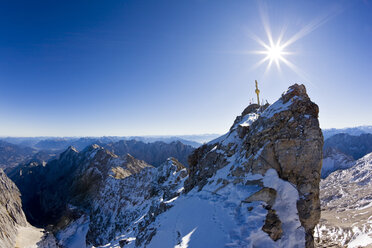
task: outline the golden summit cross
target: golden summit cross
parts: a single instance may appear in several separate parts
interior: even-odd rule
[[[255,82],[256,88],[255,92],[257,95],[257,104],[260,105],[259,96],[260,90],[258,88],[258,83],[256,79]]]

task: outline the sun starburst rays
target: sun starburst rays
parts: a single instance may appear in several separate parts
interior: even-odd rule
[[[258,38],[256,39],[258,42],[265,50],[254,51],[253,53],[263,55],[265,55],[265,57],[259,61],[259,62],[254,65],[254,69],[260,66],[268,60],[268,64],[266,68],[266,73],[270,68],[274,62],[276,66],[279,71],[281,70],[280,64],[281,62],[286,63],[287,60],[284,60],[284,56],[287,55],[292,54],[289,52],[284,50],[284,47],[280,44],[281,36],[275,44],[274,41],[270,41],[270,44],[267,44]]]
[[[296,53],[288,51],[291,45],[312,32],[324,24],[329,20],[340,12],[340,9],[326,15],[320,16],[309,23],[293,35],[288,38],[289,39],[284,40],[284,35],[286,31],[286,26],[284,26],[278,36],[277,40],[274,40],[271,30],[267,8],[268,7],[263,4],[259,6],[259,12],[262,24],[267,38],[267,42],[264,42],[262,39],[255,35],[251,34],[251,38],[257,42],[263,49],[261,50],[250,52],[252,53],[265,56],[253,65],[252,69],[256,69],[266,63],[267,65],[265,70],[265,74],[269,71],[274,63],[279,72],[281,72],[281,64],[283,64],[293,71],[298,75],[302,77],[308,81],[308,78],[305,73],[301,70],[292,62],[287,57]]]

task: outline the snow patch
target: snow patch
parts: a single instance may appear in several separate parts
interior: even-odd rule
[[[58,244],[64,247],[75,248],[82,248],[86,247],[86,235],[88,231],[90,222],[88,217],[84,215],[78,219],[71,224],[65,229],[57,233],[56,237],[59,241]]]
[[[290,183],[279,178],[277,172],[273,169],[269,169],[266,173],[263,179],[264,186],[272,188],[276,190],[277,194],[275,202],[273,207],[282,223],[283,234],[282,238],[278,240],[280,247],[305,247],[305,231],[300,222],[297,209],[297,202],[299,199],[299,195],[297,189]]]
[[[276,114],[283,111],[288,110],[294,99],[298,97],[296,96],[294,97],[285,103],[284,104],[282,99],[280,99],[278,100],[267,108],[261,115],[261,117],[270,118],[271,118]]]

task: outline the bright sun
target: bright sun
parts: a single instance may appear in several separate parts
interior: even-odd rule
[[[283,54],[283,49],[279,46],[275,45],[271,47],[270,46],[268,50],[267,51],[267,56],[269,56],[270,60],[280,60]]]
[[[260,38],[253,34],[250,35],[258,44],[262,46],[262,50],[249,51],[251,53],[263,55],[263,58],[253,65],[252,69],[259,67],[266,62],[267,66],[265,71],[265,75],[271,67],[274,62],[279,72],[281,71],[281,64],[285,65],[291,69],[303,78],[307,78],[306,74],[288,59],[288,55],[292,55],[296,53],[288,51],[289,46],[310,33],[328,21],[332,15],[332,12],[328,15],[323,16],[319,17],[306,25],[296,33],[287,39],[283,40],[284,33],[287,28],[283,27],[277,39],[278,40],[274,40],[271,32],[271,28],[269,24],[269,18],[266,9],[264,5],[259,5],[259,9],[260,15],[265,32],[267,36],[267,40],[266,42]]]
[[[258,66],[267,61],[268,61],[268,65],[267,70],[271,67],[272,63],[274,62],[279,70],[280,70],[280,63],[282,62],[287,65],[291,66],[292,65],[285,57],[285,55],[291,54],[290,53],[284,50],[286,46],[286,44],[283,45],[280,43],[281,39],[279,39],[275,44],[270,35],[269,40],[269,44],[264,43],[261,39],[257,39],[260,45],[261,44],[265,50],[255,51],[255,53],[265,55],[265,57],[255,65]]]

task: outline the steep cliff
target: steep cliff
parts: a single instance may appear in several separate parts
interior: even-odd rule
[[[22,210],[22,205],[20,197],[20,193],[18,189],[14,183],[6,176],[4,172],[0,168],[0,247],[5,248],[14,247],[18,230],[18,227],[28,225],[24,214]]]

